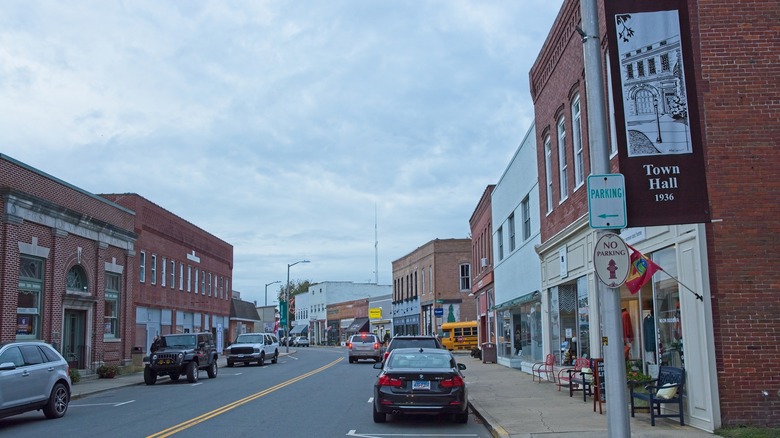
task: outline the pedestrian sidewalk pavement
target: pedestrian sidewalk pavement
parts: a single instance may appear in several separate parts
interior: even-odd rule
[[[556,437],[599,438],[607,436],[608,430],[606,410],[609,404],[603,403],[604,415],[594,411],[592,397],[583,402],[582,392],[576,393],[570,398],[568,388],[562,387],[559,392],[557,384],[547,381],[532,381],[532,376],[526,372],[492,363],[485,363],[464,353],[456,353],[457,360],[468,368],[463,372],[466,378],[470,405],[473,411],[487,426],[495,437],[529,438],[540,437]],[[649,414],[646,409],[636,413],[634,418],[629,418],[629,425],[632,437],[648,438],[663,437],[681,437],[686,438],[713,437],[713,434],[688,426],[680,426],[679,421],[664,418],[656,419],[656,427],[650,425]]]
[[[468,388],[469,400],[473,413],[484,423],[494,437],[511,438],[552,438],[557,437],[600,438],[608,435],[606,410],[609,404],[603,404],[605,414],[594,413],[592,398],[583,403],[581,393],[571,397],[565,387],[558,391],[557,385],[549,381],[534,382],[529,374],[519,370],[492,363],[484,363],[465,352],[455,354],[458,361],[468,367],[464,372]],[[651,427],[648,412],[638,412],[629,422],[632,437],[643,438],[679,437],[686,438],[714,437],[713,434],[688,426],[680,426],[678,421],[664,418],[656,419],[656,427]],[[143,384],[142,372],[120,375],[112,379],[86,379],[72,386],[72,399],[78,399],[97,393],[126,386]],[[224,357],[217,363],[220,368],[226,365]]]

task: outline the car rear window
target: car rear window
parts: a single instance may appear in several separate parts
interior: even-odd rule
[[[353,336],[351,342],[354,343],[370,343],[372,344],[378,341],[374,335],[367,335],[365,336]]]
[[[436,348],[438,347],[434,339],[396,339],[392,344],[392,348],[416,348],[420,347],[425,348]]]

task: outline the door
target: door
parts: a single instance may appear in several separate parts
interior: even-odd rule
[[[66,309],[64,316],[64,331],[62,353],[71,368],[84,369],[85,367],[86,338],[85,334],[86,330],[86,311],[82,310]]]

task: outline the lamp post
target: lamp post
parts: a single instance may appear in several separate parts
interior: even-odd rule
[[[280,281],[276,281],[266,284],[265,285],[265,306],[267,306],[267,290],[268,286],[274,284],[282,282]]]
[[[285,289],[285,301],[287,305],[285,319],[285,334],[286,340],[285,345],[286,349],[285,353],[289,353],[290,334],[289,327],[289,305],[290,271],[291,267],[300,263],[308,263],[311,261],[305,260],[301,260],[287,265],[287,281]]]

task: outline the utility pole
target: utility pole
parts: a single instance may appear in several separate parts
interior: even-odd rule
[[[591,156],[591,173],[596,174],[609,174],[610,170],[607,127],[607,116],[601,46],[599,35],[597,0],[581,0],[582,29],[580,33],[583,41],[589,136],[588,142]],[[606,398],[610,406],[607,410],[608,436],[612,438],[630,437],[630,430],[626,384],[626,374],[623,347],[620,294],[619,288],[611,288],[596,279],[597,294],[604,314],[604,337],[602,341],[605,371]],[[600,230],[596,234],[596,239],[611,231]]]

